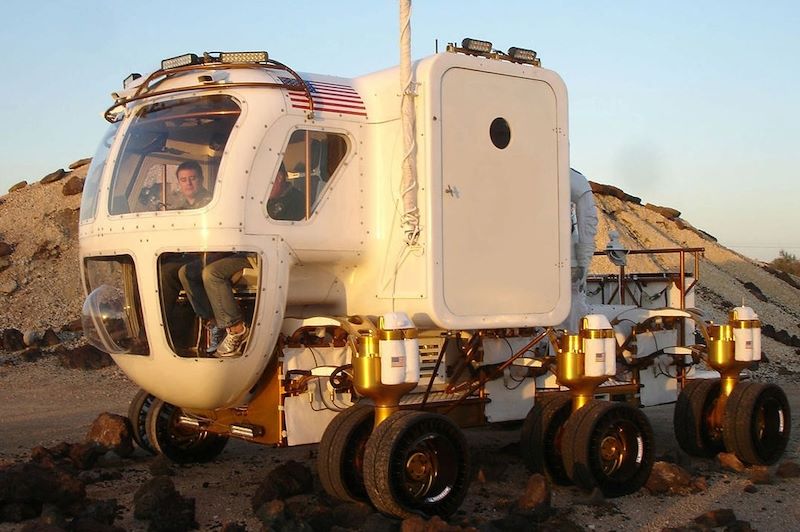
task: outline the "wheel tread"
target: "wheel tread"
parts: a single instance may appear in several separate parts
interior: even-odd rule
[[[563,458],[559,467],[550,465],[544,443],[549,431],[558,427],[550,427],[555,417],[566,413],[566,417],[562,424],[569,419],[569,411],[563,413],[562,408],[571,409],[571,397],[567,394],[559,394],[555,393],[545,395],[535,403],[527,415],[522,427],[520,441],[521,453],[530,472],[546,474],[553,483],[567,486],[570,482],[563,465]]]
[[[708,429],[705,425],[704,413],[710,396],[720,396],[720,379],[694,379],[688,381],[679,395],[676,404],[673,416],[673,426],[676,439],[680,447],[688,454],[692,456],[710,458],[725,449],[722,441],[716,441],[708,437]]]
[[[389,417],[376,428],[367,443],[364,460],[364,480],[370,499],[379,511],[396,517],[407,518],[416,515],[438,514],[443,517],[447,517],[458,509],[467,492],[470,475],[468,446],[461,430],[448,418],[442,415],[428,412],[412,411],[399,411]],[[427,430],[446,435],[461,454],[462,462],[457,473],[458,477],[455,487],[441,499],[428,506],[421,505],[417,506],[405,504],[392,482],[392,468],[398,444],[411,430],[423,432]]]
[[[222,452],[228,441],[228,437],[199,430],[197,439],[185,447],[172,444],[169,431],[172,416],[181,409],[160,399],[156,398],[147,413],[147,436],[155,451],[178,463],[203,463],[213,460]]]
[[[733,452],[743,463],[759,465],[772,465],[782,456],[790,437],[791,427],[791,415],[789,403],[784,392],[779,386],[769,383],[746,382],[737,384],[731,393],[726,405],[723,428],[724,441],[729,452]],[[754,426],[754,418],[766,399],[769,403],[778,403],[778,407],[783,414],[783,432],[758,435]],[[773,440],[765,444],[760,442],[761,438]]]
[[[147,412],[150,408],[155,397],[143,389],[140,388],[135,395],[129,404],[128,413],[128,418],[131,424],[132,432],[132,437],[135,443],[146,452],[150,454],[156,454],[156,451],[151,444],[147,436]]]
[[[318,474],[323,488],[330,495],[340,500],[348,502],[356,502],[363,501],[367,498],[365,488],[361,487],[365,492],[352,486],[347,486],[343,478],[344,455],[347,448],[351,443],[352,435],[366,420],[374,418],[374,406],[365,404],[357,404],[339,413],[329,424],[324,432],[319,445],[319,453],[317,463]]]
[[[565,424],[562,449],[566,471],[575,484],[586,489],[600,488],[604,495],[614,497],[632,493],[640,489],[648,479],[654,460],[654,436],[649,422],[642,412],[629,404],[594,400],[575,412]],[[634,467],[622,478],[614,478],[610,476],[595,477],[598,473],[595,461],[596,454],[595,439],[604,422],[612,424],[619,421],[624,421],[634,426],[638,441],[640,437],[643,453],[640,465]]]

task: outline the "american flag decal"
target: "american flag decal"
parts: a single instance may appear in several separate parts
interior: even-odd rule
[[[317,81],[304,80],[312,97],[315,111],[330,112],[367,117],[366,108],[358,93],[349,85]],[[306,109],[310,108],[306,93],[298,79],[280,77],[281,82],[285,85],[288,90],[291,103],[293,108]]]

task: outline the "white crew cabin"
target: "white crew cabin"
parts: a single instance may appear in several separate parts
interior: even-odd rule
[[[471,55],[455,49],[413,62],[417,192],[420,237],[410,246],[401,227],[403,143],[399,71],[394,68],[352,79],[301,73],[259,54],[179,56],[149,76],[131,77],[106,116],[112,123],[93,160],[84,188],[80,228],[80,255],[87,298],[83,318],[88,337],[112,354],[117,364],[141,387],[167,402],[186,408],[211,409],[245,403],[273,356],[285,320],[405,312],[419,329],[491,329],[556,325],[566,317],[570,306],[570,203],[566,88],[558,75],[535,64]],[[210,264],[222,257],[240,257],[243,267],[229,281],[251,335],[241,356],[222,359],[208,356],[202,348],[203,322],[193,308],[178,273],[186,264]],[[200,168],[202,191],[188,202],[175,171],[188,160]]]

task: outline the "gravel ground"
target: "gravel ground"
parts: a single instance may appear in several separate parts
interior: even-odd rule
[[[687,525],[700,514],[723,507],[733,509],[737,518],[760,530],[796,530],[800,517],[800,503],[795,496],[800,490],[800,478],[779,479],[772,475],[772,484],[757,485],[755,494],[744,491],[754,470],[738,473],[722,469],[715,460],[690,459],[678,451],[672,430],[672,404],[645,409],[656,434],[658,456],[672,456],[688,470],[707,479],[708,489],[695,495],[652,496],[645,491],[591,505],[586,494],[572,487],[554,487],[552,505],[568,519],[588,530],[654,530]],[[0,464],[28,459],[30,449],[38,445],[52,446],[62,441],[82,442],[92,421],[102,412],[125,413],[136,388],[115,366],[95,371],[65,370],[52,358],[36,362],[0,367]],[[301,461],[313,469],[317,445],[275,449],[233,440],[218,459],[206,465],[175,466],[173,479],[180,494],[197,499],[197,518],[201,530],[216,530],[226,523],[241,522],[251,531],[262,528],[251,508],[250,499],[267,472],[281,462],[291,459]],[[474,526],[506,515],[509,504],[523,493],[529,473],[513,447],[519,439],[519,425],[500,425],[466,431],[475,461],[482,465],[483,476],[473,481],[467,498],[451,523]],[[116,498],[125,510],[115,524],[129,530],[147,530],[147,524],[133,519],[133,494],[151,475],[149,469],[156,459],[138,450],[132,458],[122,460],[109,454],[96,468],[98,472],[113,473],[117,478],[88,485],[87,496],[97,499]],[[800,412],[800,380],[797,375],[783,377],[780,383],[787,392],[794,412]],[[800,460],[800,430],[795,430],[784,459]],[[0,531],[21,530],[22,524],[0,524]],[[316,479],[316,494],[322,491]]]

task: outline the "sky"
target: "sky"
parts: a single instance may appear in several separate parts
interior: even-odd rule
[[[800,51],[800,2],[779,0],[758,3],[735,0],[679,0],[660,2],[638,0],[537,2],[533,0],[497,2],[415,0],[412,9],[412,57],[421,58],[465,37],[489,40],[501,51],[513,46],[537,50],[543,66],[558,72],[568,86],[571,164],[593,181],[614,185],[647,202],[679,209],[683,218],[744,255],[763,260],[775,259],[780,249],[800,256],[800,79],[797,57]],[[233,2],[140,0],[136,2],[109,2],[105,0],[33,0],[5,2],[0,27],[0,42],[6,79],[0,85],[0,195],[22,179],[31,182],[94,152],[107,126],[101,115],[129,72],[151,72],[166,58],[189,52],[267,50],[271,57],[299,71],[351,77],[399,64],[398,3],[390,0],[280,2],[240,0]]]

